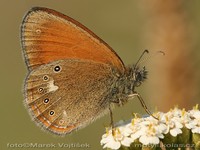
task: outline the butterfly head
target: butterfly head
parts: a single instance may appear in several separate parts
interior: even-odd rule
[[[117,102],[120,106],[123,105],[127,102],[129,96],[136,93],[135,88],[140,86],[147,78],[148,73],[145,67],[140,68],[142,67],[136,66],[135,68],[134,64],[132,67],[126,67],[126,71],[124,75],[120,76],[116,82],[112,87],[112,95],[113,95],[117,96],[114,98],[119,100]]]
[[[148,73],[145,67],[146,66],[142,67],[143,68],[137,66],[136,68],[134,64],[133,66],[127,69],[126,79],[128,79],[126,83],[127,83],[126,86],[129,89],[127,93],[131,94],[135,92],[135,87],[139,87],[147,78]]]
[[[134,88],[135,87],[137,87],[141,85],[141,83],[145,81],[145,79],[147,79],[148,72],[147,71],[145,67],[145,66],[141,68],[137,67],[137,68],[134,67],[131,69],[132,71],[131,75]]]

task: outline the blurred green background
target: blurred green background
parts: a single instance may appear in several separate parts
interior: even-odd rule
[[[0,77],[1,75],[0,98],[1,102],[0,107],[1,122],[0,129],[0,149],[17,149],[13,144],[35,143],[42,144],[54,144],[58,147],[52,149],[70,149],[66,147],[59,147],[58,143],[71,144],[88,144],[91,148],[70,148],[74,150],[79,149],[87,149],[98,150],[102,149],[100,145],[101,137],[105,130],[105,126],[109,126],[109,115],[103,117],[85,128],[64,137],[58,137],[40,130],[30,118],[23,104],[23,83],[27,73],[27,69],[23,59],[20,43],[20,26],[24,15],[30,8],[35,6],[46,7],[56,10],[71,17],[85,25],[110,45],[119,55],[125,64],[131,64],[135,62],[143,50],[152,48],[145,43],[144,37],[149,34],[145,22],[151,20],[148,15],[150,9],[146,8],[149,3],[142,2],[134,0],[119,1],[113,0],[103,0],[99,1],[89,0],[67,0],[63,1],[59,0],[47,0],[49,1],[33,0],[26,1],[20,0],[16,1],[6,0],[0,0],[0,12],[1,24],[0,33],[1,48],[0,63],[1,69]],[[192,68],[189,73],[196,76],[194,83],[197,92],[181,106],[190,108],[200,101],[199,83],[199,65],[200,56],[199,52],[200,44],[199,42],[200,38],[200,16],[200,1],[194,1],[186,2],[186,0],[182,0],[184,12],[187,16],[188,20],[192,26],[192,36],[189,40],[193,45],[190,53],[186,53],[189,57],[188,62],[193,62]],[[146,64],[150,71],[150,76],[148,80],[139,90],[141,94],[146,100],[147,104],[153,111],[155,107],[162,111],[167,110],[177,103],[173,101],[168,105],[162,106],[162,100],[155,99],[150,95],[157,95],[157,89],[164,87],[152,87],[154,81],[158,79],[161,74],[156,72],[151,74],[151,70],[155,71],[155,64],[158,64],[160,61],[169,62],[171,54],[169,50],[166,57],[160,58],[160,56],[153,57],[152,63]],[[138,100],[133,100],[121,108],[114,109],[114,118],[115,122],[124,119],[126,120],[131,118],[133,112],[144,114],[144,111]],[[190,80],[190,78],[185,81],[185,88],[187,88],[187,84]],[[178,78],[175,74],[174,79]],[[160,50],[159,48],[152,51]],[[20,149],[28,149],[26,148],[17,148]],[[31,150],[36,148],[28,148]],[[184,53],[182,50],[180,54]],[[162,93],[158,93],[160,94],[162,98]]]

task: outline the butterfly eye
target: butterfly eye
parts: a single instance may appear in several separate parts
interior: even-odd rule
[[[46,99],[45,97],[44,102],[46,105],[49,101],[49,99],[47,98]]]
[[[61,70],[60,66],[55,66],[54,69],[55,72],[59,72]]]
[[[47,81],[49,78],[46,74],[43,78],[44,81]]]
[[[50,115],[54,115],[55,113],[52,109],[49,113]]]

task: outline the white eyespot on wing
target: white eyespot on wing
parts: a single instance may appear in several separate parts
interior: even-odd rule
[[[63,114],[63,116],[66,117],[67,115],[66,111],[64,109]]]
[[[59,87],[55,85],[54,86],[54,81],[50,81],[48,84],[48,88],[50,88],[48,90],[49,92],[56,91]]]

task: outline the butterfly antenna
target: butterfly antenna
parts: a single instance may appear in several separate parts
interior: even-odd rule
[[[140,57],[141,62],[140,60],[139,62],[138,60],[137,65],[136,67],[133,67],[136,68],[138,66],[139,66],[139,64],[143,63],[148,61],[159,54],[165,55],[165,52],[161,51],[156,51],[156,52],[150,55],[146,58],[142,60],[141,59]]]
[[[149,51],[148,50],[144,50],[143,52],[136,63],[134,67],[134,70],[136,70],[136,68],[137,68],[140,61],[144,55],[145,53],[149,53]]]

